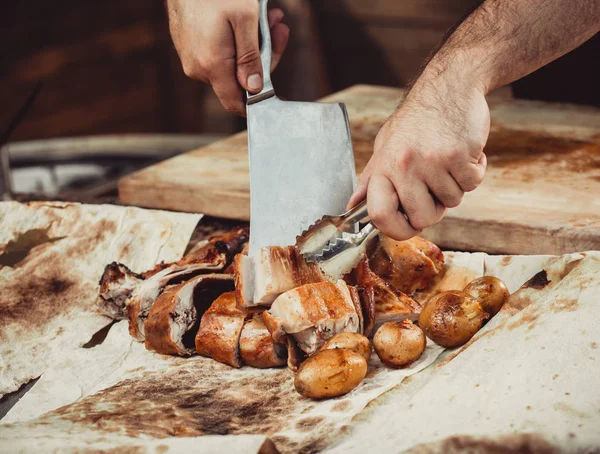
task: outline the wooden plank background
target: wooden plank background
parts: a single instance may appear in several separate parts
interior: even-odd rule
[[[5,2],[0,15],[0,100],[0,129],[4,128],[39,80],[45,84],[33,108],[13,135],[12,140],[19,140],[63,136],[130,132],[230,134],[245,128],[245,122],[224,112],[210,88],[185,77],[170,39],[163,1],[126,0],[104,2],[26,0]],[[445,33],[472,5],[472,0],[272,0],[270,4],[284,8],[292,33],[288,50],[274,76],[278,93],[287,99],[312,100],[360,83],[403,87],[414,76],[423,62]],[[581,48],[514,85],[515,96],[600,105],[598,82],[600,78],[600,35]]]

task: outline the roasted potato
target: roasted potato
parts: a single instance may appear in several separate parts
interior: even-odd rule
[[[322,350],[307,359],[300,367],[295,377],[294,385],[297,392],[306,397],[317,399],[336,397],[352,391],[365,378],[367,371],[367,362],[361,354],[351,350],[338,348]]]
[[[354,351],[360,354],[368,361],[372,353],[372,347],[369,339],[362,335],[357,333],[345,332],[336,335],[327,341],[320,350],[331,349],[346,349]]]
[[[423,354],[426,344],[426,338],[422,330],[408,319],[401,322],[388,322],[383,324],[374,335],[373,342],[376,353],[384,364],[390,367],[397,368],[405,367],[417,360]]]
[[[484,311],[493,316],[498,313],[510,295],[510,294],[505,284],[498,278],[490,276],[485,276],[474,280],[464,288],[464,292],[469,294],[479,301]]]
[[[433,297],[425,303],[419,316],[418,323],[428,337],[437,344],[446,347],[456,347],[464,344],[480,329],[483,323],[490,316],[483,309],[479,301],[469,294],[461,291],[446,291]]]

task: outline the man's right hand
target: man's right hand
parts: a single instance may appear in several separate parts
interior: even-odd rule
[[[259,2],[255,0],[167,0],[170,31],[184,71],[187,76],[210,84],[227,112],[245,116],[245,107],[243,99],[242,89],[255,94],[263,88],[263,73],[260,59],[258,26],[259,18]],[[284,13],[279,9],[271,9],[269,15],[272,44],[272,58],[271,71],[276,67],[286,47],[289,35],[289,28],[281,22]]]

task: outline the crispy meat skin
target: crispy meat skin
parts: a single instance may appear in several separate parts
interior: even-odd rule
[[[201,355],[209,357],[215,360],[229,365],[238,368],[242,366],[239,348],[240,342],[240,337],[245,321],[249,314],[248,312],[238,308],[237,305],[234,292],[229,292],[220,296],[211,306],[203,316],[200,323],[200,327],[195,338],[195,344],[197,352]]]
[[[139,341],[143,341],[145,336],[144,324],[151,308],[155,301],[167,285],[174,285],[202,274],[222,272],[230,263],[236,253],[243,248],[248,239],[247,228],[240,228],[215,237],[177,262],[157,271],[162,265],[146,273],[147,278],[136,288],[127,304],[126,314],[129,321],[130,334]]]
[[[328,339],[341,332],[358,332],[360,328],[360,321],[352,294],[345,282],[340,280],[336,285],[328,281],[304,285],[286,292],[278,297],[269,310],[263,313],[263,320],[276,342],[282,342],[285,334],[293,336],[300,349],[309,354],[313,353],[325,343]]]
[[[352,280],[358,285],[365,324],[369,325],[365,331],[367,336],[373,333],[379,326],[388,321],[400,321],[407,318],[414,320],[417,318],[421,310],[420,304],[385,281],[373,272],[369,267],[369,261],[366,259],[359,263],[353,272]],[[373,313],[372,328],[370,317]]]
[[[369,249],[368,254],[370,267],[375,273],[397,289],[411,296],[416,291],[426,288],[429,282],[442,270],[444,259],[442,251],[434,244],[417,236],[407,241],[395,241],[389,238],[380,236]]]
[[[143,278],[148,278],[166,268],[176,265],[184,266],[201,263],[214,265],[213,270],[223,270],[231,264],[235,255],[244,248],[248,241],[248,227],[242,227],[211,238],[203,244],[191,251],[179,261],[171,264],[162,263],[155,266],[154,268],[143,273]]]
[[[116,262],[114,262],[106,266],[99,283],[100,287],[99,295],[96,304],[103,313],[114,319],[120,320],[126,318],[125,308],[128,301],[137,285],[143,280],[142,276],[135,273],[125,266]]]
[[[277,297],[287,291],[305,284],[320,282],[326,280],[318,266],[314,264],[308,264],[293,246],[284,247],[274,246],[260,249],[255,256],[250,257],[240,254],[235,259],[236,288],[239,307],[270,306]]]
[[[287,352],[286,343],[275,343],[270,333],[263,322],[261,313],[256,313],[250,319],[245,322],[240,339],[240,353],[243,364],[253,367],[260,368],[264,368],[279,367],[285,365],[287,361]]]
[[[159,353],[186,356],[194,353],[193,342],[188,341],[195,335],[199,320],[215,299],[225,292],[233,289],[233,279],[232,275],[212,274],[199,276],[183,283],[167,287],[154,303],[145,322],[145,345],[148,350],[153,350]]]

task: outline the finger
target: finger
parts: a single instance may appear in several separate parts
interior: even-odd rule
[[[450,172],[453,177],[464,193],[465,192],[470,192],[477,188],[483,180],[487,164],[487,158],[483,152],[476,163],[470,162],[465,165],[455,164],[450,168]]]
[[[439,222],[445,211],[443,207],[436,203],[427,186],[421,179],[414,178],[400,181],[393,180],[392,182],[399,196],[400,202],[404,212],[408,218],[409,223],[414,229],[421,230],[426,228]]]
[[[259,2],[250,2],[249,6],[236,12],[236,15],[232,18],[231,23],[235,38],[236,54],[236,74],[239,84],[246,90],[252,93],[260,92],[263,86],[263,78],[259,47],[259,34],[258,30],[259,8]]]
[[[289,40],[290,29],[287,25],[279,23],[273,28],[271,32],[272,46],[272,51],[271,66],[270,70],[273,71],[277,67],[286,48]]]
[[[280,9],[278,8],[274,8],[268,11],[268,16],[269,28],[272,30],[275,26],[281,22],[284,16],[284,12]]]
[[[369,216],[374,225],[384,234],[396,240],[406,240],[420,233],[410,226],[409,222],[403,214],[398,211],[399,201],[398,195],[392,182],[387,178],[380,174],[374,174],[370,179],[367,192],[367,200]]]
[[[230,59],[219,64],[214,67],[210,81],[214,91],[224,108],[231,113],[237,115],[245,116],[246,112],[242,91],[235,77],[235,64],[234,60]]]
[[[446,208],[453,208],[457,206],[461,203],[464,193],[451,174],[447,172],[441,172],[437,173],[433,173],[424,179],[426,183],[437,200]]]
[[[371,159],[361,174],[357,185],[347,205],[346,209],[350,209],[356,205],[360,202],[365,198],[367,194],[367,190],[369,182],[372,172],[371,168],[373,167],[373,160]]]

